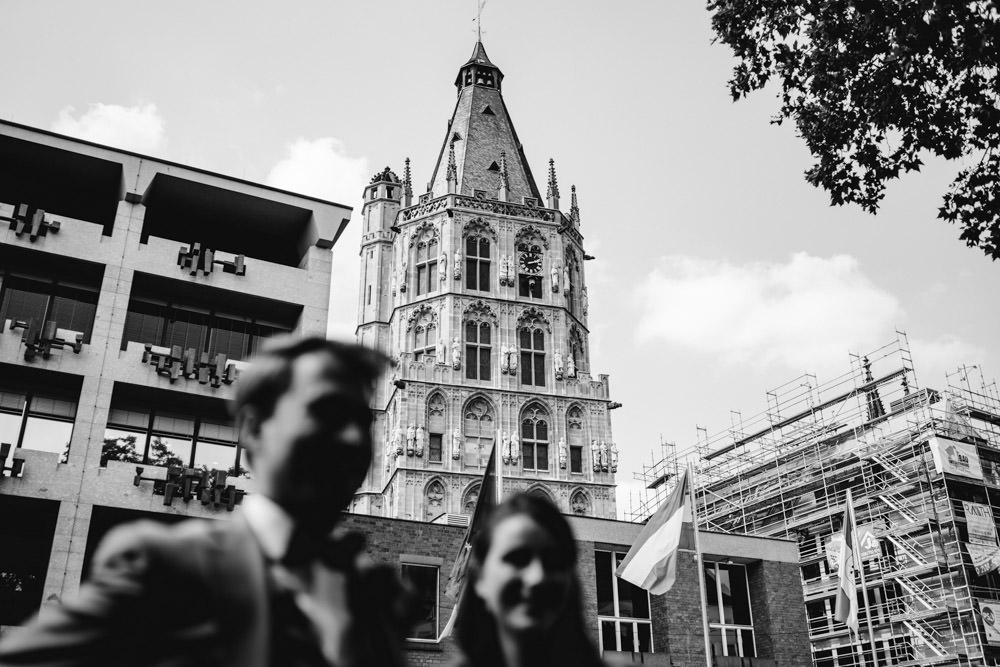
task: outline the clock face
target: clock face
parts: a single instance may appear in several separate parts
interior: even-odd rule
[[[520,267],[523,272],[536,274],[541,271],[541,258],[539,254],[534,252],[525,252],[520,255]]]

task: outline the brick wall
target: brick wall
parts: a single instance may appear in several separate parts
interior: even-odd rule
[[[762,657],[773,658],[779,666],[794,667],[811,664],[811,656],[799,568],[797,564],[759,561],[748,566],[748,575],[758,655]]]

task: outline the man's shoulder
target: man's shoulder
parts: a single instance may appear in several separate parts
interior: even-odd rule
[[[232,521],[224,521],[200,519],[190,519],[170,524],[145,519],[118,525],[110,530],[102,539],[94,557],[95,566],[122,558],[144,562],[163,559],[181,565],[203,552],[218,541],[218,536],[236,529]]]

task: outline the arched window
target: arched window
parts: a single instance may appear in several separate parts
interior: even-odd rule
[[[491,380],[491,326],[488,322],[468,321],[465,324],[466,349],[465,370],[467,379]]]
[[[436,291],[438,252],[438,244],[435,238],[418,241],[416,255],[416,294],[420,295],[431,292]]]
[[[465,447],[463,458],[466,466],[481,467],[486,465],[492,448],[496,432],[496,423],[492,406],[484,398],[478,397],[468,403],[464,411],[464,425]]]
[[[567,428],[569,453],[570,473],[583,473],[583,446],[584,442],[583,425],[583,415],[580,407],[573,407],[567,413]]]
[[[441,462],[444,436],[446,425],[445,414],[446,404],[443,394],[436,393],[428,399],[427,419],[428,441],[428,462]]]
[[[463,497],[462,509],[463,513],[471,515],[473,514],[478,500],[481,488],[481,484],[477,483],[468,488]]]
[[[519,330],[520,356],[521,384],[537,386],[545,386],[545,340],[544,333],[540,328],[524,327]]]
[[[590,514],[591,508],[590,500],[587,494],[583,490],[579,489],[571,494],[570,503],[570,508],[573,513],[577,515],[586,515]]]
[[[445,488],[440,479],[434,479],[425,487],[424,501],[425,515],[429,520],[438,517],[444,512]]]
[[[434,357],[437,338],[437,333],[436,324],[429,315],[423,315],[414,327],[413,351],[414,359],[420,361]]]
[[[466,240],[466,289],[490,292],[490,243],[489,239],[477,236],[468,236]]]
[[[557,504],[554,499],[547,489],[539,485],[534,485],[525,492],[529,495],[541,498],[546,500],[553,504]]]
[[[522,412],[521,429],[522,465],[525,470],[547,471],[549,467],[549,436],[548,413],[543,407],[537,404],[532,404]]]

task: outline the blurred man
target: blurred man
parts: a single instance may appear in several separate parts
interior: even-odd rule
[[[236,428],[254,473],[256,487],[230,521],[193,520],[170,527],[151,522],[129,524],[112,530],[97,550],[90,579],[82,585],[78,599],[45,612],[38,621],[0,643],[0,665],[230,665],[234,667],[402,665],[401,641],[406,629],[406,606],[394,571],[365,564],[359,557],[364,540],[355,534],[332,540],[329,535],[366,474],[372,455],[369,402],[376,379],[384,369],[386,358],[366,348],[314,338],[271,342],[238,381],[234,409]]]

